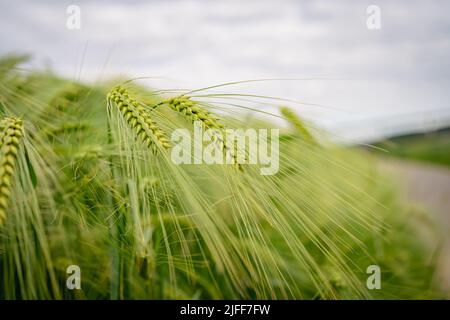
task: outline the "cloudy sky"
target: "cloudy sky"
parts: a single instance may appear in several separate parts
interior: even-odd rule
[[[365,140],[402,131],[422,130],[450,124],[450,1],[415,0],[401,1],[348,1],[230,0],[90,1],[3,1],[0,5],[0,54],[15,52],[33,54],[33,67],[50,67],[66,77],[94,82],[103,80],[112,75],[154,77],[146,82],[150,86],[162,88],[195,88],[228,81],[269,78],[310,79],[259,82],[251,85],[243,85],[228,90],[276,96],[323,105],[328,107],[295,106],[302,116],[342,137]],[[370,4],[380,7],[381,30],[367,29],[367,9]],[[81,28],[74,30],[67,29],[68,5],[76,5],[80,8]]]

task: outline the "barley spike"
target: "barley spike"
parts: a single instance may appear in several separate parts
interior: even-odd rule
[[[196,101],[191,100],[189,96],[182,95],[180,96],[171,98],[163,102],[163,104],[167,104],[170,108],[179,113],[189,118],[193,122],[197,121],[201,121],[207,129],[212,129],[222,131],[226,128],[219,122],[217,117],[208,111],[200,107]],[[223,151],[227,152],[229,149],[226,143],[221,137],[215,136],[218,142],[221,142],[223,146]],[[236,151],[232,154],[236,165],[242,171],[242,166],[237,163],[237,156]]]
[[[286,107],[281,107],[280,110],[281,114],[293,125],[297,132],[306,142],[311,143],[315,143],[315,140],[308,130],[304,125],[301,119],[290,109]]]
[[[192,122],[197,121],[201,121],[207,128],[216,129],[224,129],[223,125],[219,123],[216,117],[206,110],[200,107],[195,101],[191,100],[189,96],[180,96],[171,98],[166,101],[167,105],[172,109],[191,119]]]
[[[149,112],[133,98],[130,96],[125,88],[118,86],[109,93],[107,97],[108,101],[114,102],[122,116],[128,124],[145,145],[155,151],[156,151],[155,144],[156,143],[166,149],[170,147],[170,143],[166,136],[165,132],[161,130],[155,121],[153,121]]]
[[[15,167],[21,138],[23,134],[23,129],[22,120],[17,118],[9,118],[7,117],[0,120],[0,226],[6,221],[6,213],[11,193],[11,182]]]

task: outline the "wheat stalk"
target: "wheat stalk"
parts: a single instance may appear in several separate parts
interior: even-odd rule
[[[163,130],[160,129],[156,122],[152,120],[150,113],[132,97],[130,97],[126,89],[122,87],[118,86],[111,91],[107,96],[108,101],[115,103],[122,116],[131,128],[147,147],[152,148],[155,152],[155,143],[166,149],[170,147],[170,143]]]
[[[4,118],[0,120],[0,196],[0,225],[2,225],[6,219],[6,212],[11,194],[11,178],[13,174],[19,148],[20,142],[23,132],[22,120],[15,118]]]

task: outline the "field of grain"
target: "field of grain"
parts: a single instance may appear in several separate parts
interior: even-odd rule
[[[97,86],[65,80],[50,73],[21,69],[24,57],[8,56],[0,61],[0,299],[292,299],[386,299],[439,298],[445,296],[436,278],[440,246],[431,246],[421,238],[422,234],[432,235],[434,245],[441,240],[434,221],[424,210],[409,206],[399,194],[390,177],[377,170],[375,157],[356,150],[351,150],[328,141],[325,134],[312,129],[297,116],[295,105],[287,106],[279,100],[216,93],[208,96],[208,88],[184,92],[142,87],[136,81],[111,80]],[[170,138],[174,130],[182,128],[191,134],[195,120],[204,127],[217,130],[277,127],[278,122],[268,120],[247,101],[253,98],[282,107],[280,112],[269,117],[283,119],[286,125],[280,128],[279,171],[272,175],[261,175],[259,165],[246,164],[238,165],[174,164],[171,157],[173,142]],[[68,284],[68,270],[73,265],[81,270],[81,288],[73,291]],[[381,269],[381,287],[374,288],[369,285],[371,265]],[[244,119],[238,111],[243,109],[250,112]],[[228,151],[227,143],[222,142],[223,152]]]

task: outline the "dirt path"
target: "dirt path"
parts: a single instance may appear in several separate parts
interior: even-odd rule
[[[443,254],[440,261],[440,268],[439,277],[442,284],[448,291],[450,296],[450,169],[445,167],[438,166],[417,162],[387,158],[382,160],[378,163],[380,168],[391,175],[398,178],[403,188],[403,195],[411,204],[422,206],[436,218],[444,233],[446,237]]]

